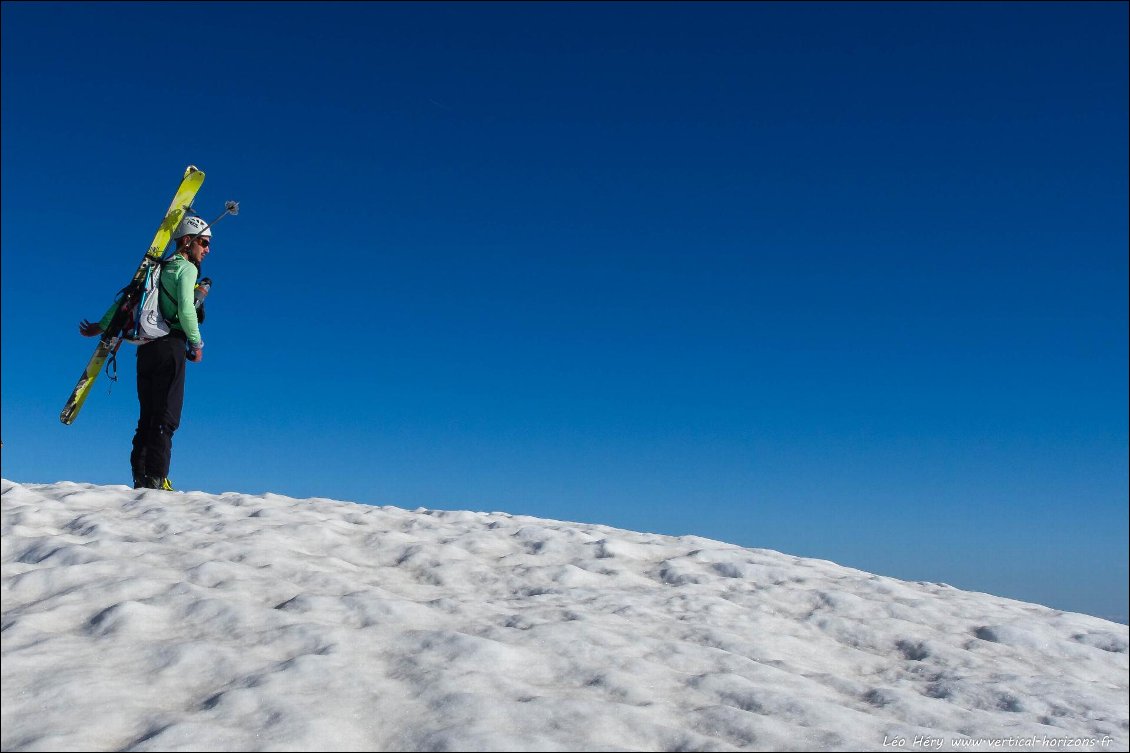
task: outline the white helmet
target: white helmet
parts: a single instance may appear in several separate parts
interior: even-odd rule
[[[172,235],[172,239],[175,240],[187,235],[201,235],[205,237],[211,237],[211,230],[207,222],[200,217],[195,215],[187,215],[182,220]]]

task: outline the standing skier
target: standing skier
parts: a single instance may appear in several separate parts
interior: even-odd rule
[[[194,292],[201,263],[210,251],[211,229],[202,218],[191,215],[184,218],[172,235],[175,246],[174,254],[164,263],[160,278],[159,308],[171,328],[168,335],[139,346],[137,352],[137,385],[140,413],[130,458],[135,488],[173,490],[168,478],[171,459],[172,438],[180,423],[184,395],[186,360],[199,363],[202,359],[203,343],[200,335]],[[79,324],[80,334],[89,337],[100,335],[110,323],[118,306],[116,302],[97,324],[84,320]]]

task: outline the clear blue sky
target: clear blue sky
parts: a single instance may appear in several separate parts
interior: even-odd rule
[[[100,315],[139,261],[187,163],[208,173],[196,207],[208,217],[236,198],[244,211],[219,225],[205,271],[215,282],[204,327],[205,361],[191,367],[171,476],[177,488],[328,497],[411,508],[495,510],[665,533],[697,535],[1111,617],[1127,615],[1128,520],[1128,59],[1126,3],[686,4],[4,3],[2,13],[2,294],[3,475],[21,482],[129,483],[128,451],[136,416],[132,351],[125,351],[112,394],[103,375],[74,427],[56,417],[95,344],[77,334],[77,321]]]

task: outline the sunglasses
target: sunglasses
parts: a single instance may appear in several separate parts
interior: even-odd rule
[[[210,246],[210,240],[207,238],[197,238],[196,242],[202,247],[207,248]]]

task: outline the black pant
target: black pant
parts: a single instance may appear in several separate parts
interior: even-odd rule
[[[134,478],[151,477],[162,480],[168,476],[171,459],[172,437],[180,423],[184,393],[186,366],[186,340],[181,332],[174,333],[141,346],[137,350],[137,387],[140,406],[140,415],[133,442],[131,461]]]

